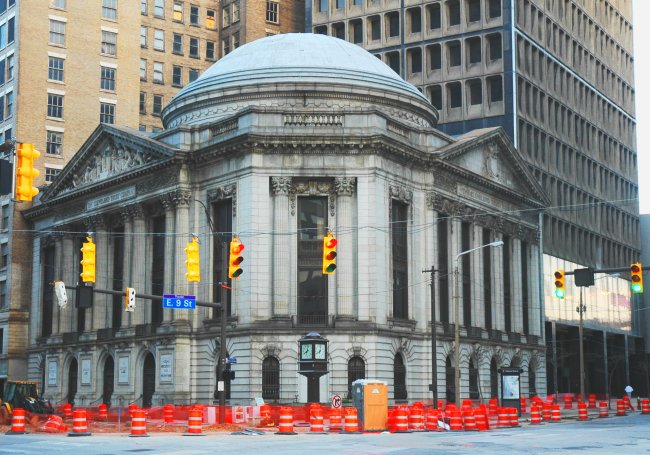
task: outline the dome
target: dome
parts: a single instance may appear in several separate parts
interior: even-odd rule
[[[170,102],[163,112],[163,120],[166,126],[177,126],[173,119],[183,113],[187,114],[189,105],[210,99],[212,103],[219,103],[219,98],[251,86],[282,86],[286,90],[317,90],[315,83],[338,87],[375,92],[381,97],[386,95],[408,99],[423,108],[434,111],[428,100],[417,88],[404,80],[382,61],[361,47],[340,39],[320,34],[304,33],[292,33],[269,36],[244,45],[222,58],[204,72],[199,78],[182,89]]]

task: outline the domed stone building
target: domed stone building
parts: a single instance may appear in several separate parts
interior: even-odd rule
[[[163,111],[164,132],[154,136],[104,124],[96,130],[26,216],[34,224],[33,305],[31,309],[29,376],[45,383],[45,396],[59,402],[157,405],[165,403],[210,402],[216,394],[221,312],[201,305],[195,310],[163,309],[160,300],[137,298],[135,312],[125,312],[123,296],[95,292],[92,308],[79,308],[73,291],[65,309],[57,306],[49,281],[60,280],[73,287],[80,277],[80,246],[89,231],[97,246],[96,291],[135,288],[138,295],[195,295],[200,302],[222,302],[223,243],[236,235],[245,246],[242,276],[227,283],[226,355],[237,359],[225,381],[225,393],[233,403],[247,403],[254,397],[283,402],[328,401],[332,394],[348,395],[350,381],[364,377],[388,382],[391,401],[431,399],[432,374],[431,301],[436,302],[437,390],[440,398],[454,398],[454,303],[458,304],[461,341],[461,396],[485,399],[496,395],[498,367],[522,367],[522,394],[545,393],[546,376],[539,277],[540,257],[538,212],[548,200],[501,129],[484,129],[453,138],[435,130],[438,114],[422,94],[361,47],[324,35],[289,34],[268,37],[245,45],[223,58],[177,95]],[[299,338],[314,330],[328,339],[327,374],[311,386],[298,372]],[[200,241],[201,281],[193,284],[186,279],[185,246],[195,235]],[[338,240],[335,274],[322,274],[323,236],[330,230]],[[503,240],[499,249],[486,246]]]

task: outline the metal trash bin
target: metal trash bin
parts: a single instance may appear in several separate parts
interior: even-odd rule
[[[386,382],[367,379],[362,379],[352,382],[352,392],[353,404],[357,409],[359,422],[364,431],[383,431],[387,429],[388,401],[388,386]]]

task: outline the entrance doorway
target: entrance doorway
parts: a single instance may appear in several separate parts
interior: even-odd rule
[[[109,407],[111,406],[111,400],[114,389],[114,359],[110,356],[107,357],[104,365],[103,388],[102,402]]]
[[[67,400],[70,404],[74,406],[74,402],[77,391],[78,373],[78,364],[76,359],[72,359],[69,366],[68,377],[68,389]]]
[[[152,406],[152,401],[155,390],[155,360],[152,354],[148,353],[144,360],[143,369],[143,390],[142,392],[143,408],[148,408]]]

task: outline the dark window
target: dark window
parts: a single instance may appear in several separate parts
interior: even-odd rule
[[[458,108],[462,107],[462,100],[461,85],[458,81],[454,83],[449,83],[447,86],[447,97],[449,105],[449,108]]]
[[[407,11],[410,23],[410,33],[420,33],[422,28],[421,10],[418,6],[418,8],[412,8]]]
[[[387,22],[387,33],[389,37],[395,37],[399,36],[400,31],[399,16],[399,12],[390,12],[385,15],[385,19]]]
[[[415,48],[409,49],[408,54],[410,66],[410,73],[420,73],[422,70],[422,54],[421,49],[419,47]]]
[[[345,25],[342,23],[336,23],[332,25],[332,36],[334,36],[340,39],[345,39]]]
[[[528,246],[526,242],[521,242],[521,261],[520,265],[521,275],[522,304],[523,333],[527,335],[529,332],[529,315],[528,276]]]
[[[140,92],[139,105],[139,112],[142,113],[146,113],[146,93],[144,92]]]
[[[361,357],[357,356],[352,356],[348,362],[348,398],[352,398],[352,383],[357,380],[361,379],[365,379],[365,362]]]
[[[501,0],[489,0],[489,18],[496,18],[501,16]]]
[[[374,16],[370,18],[369,18],[371,34],[371,40],[373,41],[380,40],[381,38],[381,26],[380,17],[378,16]]]
[[[195,58],[199,58],[199,42],[198,38],[192,38],[191,36],[189,45],[190,47],[189,52],[189,56]]]
[[[198,78],[199,74],[199,71],[196,69],[192,69],[191,67],[188,71],[188,80],[190,83],[194,81]]]
[[[394,358],[394,400],[407,400],[408,396],[407,392],[406,379],[406,370],[403,359],[402,355],[399,353],[397,353]]]
[[[77,391],[78,381],[78,364],[77,360],[73,358],[70,363],[68,371],[68,385],[67,402],[74,406],[75,399]]]
[[[182,86],[182,67],[178,66],[173,66],[172,81],[172,85],[175,86]]]
[[[165,248],[166,236],[166,216],[163,215],[153,218],[152,223],[153,238],[152,241],[152,263],[150,279],[151,279],[151,290],[153,295],[163,295],[165,288],[164,276],[165,274]],[[162,322],[163,316],[162,305],[151,305],[151,317],[150,322],[155,328]],[[154,112],[156,108],[156,95],[154,95]]]
[[[109,103],[100,103],[100,123],[114,124],[115,120],[115,104]]]
[[[455,403],[455,369],[452,365],[451,355],[447,357],[445,367],[446,389],[446,399],[447,403]]]
[[[498,60],[502,58],[502,38],[500,33],[489,35],[486,38],[488,42],[488,50],[489,54],[488,59],[490,61]]]
[[[387,62],[388,66],[395,72],[400,75],[400,56],[399,52],[390,52],[386,54]]]
[[[180,34],[173,33],[173,47],[172,52],[178,54],[182,54],[183,52],[183,46],[182,42],[184,37]]]
[[[48,117],[63,118],[63,96],[54,94],[48,94],[48,98],[47,115]]]
[[[449,271],[448,262],[449,258],[448,253],[448,215],[440,212],[437,219],[437,250],[439,286],[439,297],[440,321],[446,323],[450,323],[449,312],[449,280],[448,275]]]
[[[471,358],[469,366],[469,398],[473,400],[477,400],[480,398],[479,387],[479,373],[478,369],[476,365],[477,361],[476,358]]]
[[[532,397],[537,394],[536,385],[536,377],[534,369],[532,365],[529,365],[528,369],[528,373],[529,397]]]
[[[475,38],[471,38],[466,40],[467,51],[469,55],[468,56],[468,60],[469,64],[480,63],[482,59],[481,56],[481,39],[477,37]]]
[[[327,26],[318,26],[314,28],[314,33],[317,34],[327,35]]]
[[[58,81],[64,81],[64,64],[65,60],[61,58],[49,57],[48,79]],[[2,83],[4,83],[4,59],[2,62],[2,68],[0,68],[0,72],[2,79]]]
[[[47,132],[47,140],[46,153],[52,155],[62,155],[62,149],[63,133],[49,130]]]
[[[481,8],[480,4],[481,0],[467,0],[467,10],[468,22],[475,22],[480,20],[481,12]]]
[[[116,69],[102,66],[101,71],[100,88],[104,90],[115,91],[115,81]]]
[[[430,99],[431,103],[436,109],[441,110],[442,108],[442,91],[440,85],[436,85],[429,88]]]
[[[197,6],[190,6],[190,24],[193,25],[199,25],[199,7]]]
[[[350,21],[351,34],[351,38],[353,43],[358,44],[363,44],[363,33],[362,24],[361,20]]]
[[[155,115],[160,115],[162,110],[162,106],[163,98],[161,95],[153,95],[153,105],[152,114]]]
[[[393,199],[392,203],[391,218],[392,265],[393,267],[393,317],[397,319],[408,319],[408,231],[408,205]]]
[[[113,290],[123,291],[125,288],[125,284],[123,281],[123,269],[125,244],[124,231],[124,227],[119,227],[115,229],[112,237],[113,245]],[[115,295],[112,298],[112,324],[113,332],[117,331],[122,326],[122,318],[124,297]]]
[[[429,24],[429,28],[433,30],[441,28],[441,9],[439,3],[431,4],[428,8]]]
[[[215,58],[215,43],[210,41],[206,41],[206,59],[209,60],[214,60]]]
[[[318,0],[318,11],[321,12],[327,12],[328,10],[328,0]]]
[[[474,79],[467,82],[469,91],[469,105],[478,105],[482,103],[482,83],[480,79]]]
[[[490,365],[490,385],[491,397],[499,397],[498,384],[498,369],[496,359],[492,358]]]
[[[448,20],[450,26],[460,25],[460,4],[459,0],[448,0],[446,4],[447,8]]]
[[[232,239],[232,199],[225,199],[214,203],[212,207],[215,231],[220,234],[227,243]],[[215,299],[221,302],[222,289],[218,284],[225,279],[230,286],[230,279],[227,278],[227,267],[224,271],[224,261],[228,261],[223,255],[223,250],[221,242],[215,240],[213,250],[213,265],[214,275],[212,279],[213,285],[213,294]],[[227,314],[231,315],[231,292],[225,292],[227,303]],[[220,319],[220,311],[213,310],[213,319]]]
[[[4,353],[3,349],[4,337],[4,332],[3,334],[4,329],[0,328],[0,355]]]
[[[461,46],[459,41],[453,41],[448,43],[447,42],[448,58],[449,66],[452,67],[461,66]]]
[[[471,279],[472,275],[471,270],[471,258],[469,254],[465,254],[461,256],[461,272],[463,315],[463,325],[467,327],[472,326],[472,292]],[[471,234],[471,224],[464,222],[461,225],[461,251],[469,251],[471,247]]]
[[[511,267],[510,260],[511,262],[510,247],[510,238],[504,235],[503,240],[504,243],[502,248],[503,252],[503,289],[505,330],[509,333],[511,330],[511,276],[510,278]]]
[[[440,44],[435,44],[428,47],[429,55],[429,62],[430,70],[440,70],[441,68],[442,59],[441,52],[441,48]]]
[[[494,76],[487,78],[488,90],[488,98],[489,102],[496,102],[503,101],[503,95],[502,80],[501,76]]]
[[[53,297],[54,292],[43,292],[42,299],[41,324],[41,336],[46,337],[52,335]],[[50,283],[55,280],[55,249],[53,245],[44,247],[42,259],[42,268],[43,272],[42,283]]]
[[[327,278],[322,273],[322,246],[323,238],[327,231],[327,197],[301,197],[298,201],[299,220],[298,225],[298,316],[299,324],[322,325],[327,324],[328,305]]]
[[[263,360],[262,367],[262,398],[266,400],[279,400],[280,396],[280,363],[275,357],[267,357]]]
[[[492,268],[491,260],[492,262],[491,248],[485,248],[482,250],[483,266],[483,290],[484,308],[485,328],[490,329],[492,328],[492,291],[491,286],[492,276],[491,272]],[[492,242],[491,237],[491,232],[487,229],[483,229],[482,236],[482,244],[488,244]]]

